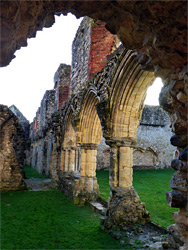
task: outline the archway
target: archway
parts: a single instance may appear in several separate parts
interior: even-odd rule
[[[125,49],[121,60],[115,71],[115,73],[111,81],[110,86],[111,91],[108,98],[109,105],[109,115],[109,119],[106,123],[106,129],[105,136],[107,144],[110,146],[110,178],[111,194],[110,201],[107,212],[108,216],[103,222],[103,226],[109,229],[113,225],[115,225],[122,228],[128,224],[134,225],[135,223],[142,224],[146,223],[149,219],[149,215],[145,208],[144,204],[140,201],[136,191],[133,187],[132,179],[133,171],[133,149],[135,146],[137,127],[139,123],[144,105],[144,101],[147,89],[154,81],[154,76],[153,72],[147,72],[142,70],[136,59],[136,53],[133,51],[127,51]],[[131,215],[129,214],[128,210],[132,210]],[[97,109],[101,109],[99,105]]]
[[[82,111],[80,115],[80,120],[77,129],[78,141],[80,145],[81,149],[80,173],[81,179],[81,186],[82,192],[86,199],[96,200],[99,194],[99,188],[97,182],[96,174],[97,154],[97,147],[101,141],[102,135],[102,130],[99,117],[96,110],[96,106],[99,100],[96,94],[96,90],[94,88],[90,87],[85,95],[82,107]]]
[[[76,134],[72,125],[73,113],[73,112],[70,106],[65,117],[65,125],[63,135],[64,133],[61,151],[61,158],[60,171],[62,171],[66,173],[74,173],[75,171],[79,171],[79,151],[77,147],[76,146]]]

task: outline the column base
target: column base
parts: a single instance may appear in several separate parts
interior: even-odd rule
[[[61,175],[59,179],[59,188],[66,196],[72,200],[74,204],[78,205],[82,205],[86,204],[88,200],[96,201],[99,196],[99,187],[97,183],[97,178],[95,177],[81,177],[77,174],[65,173],[61,173]]]
[[[136,191],[133,187],[126,188],[122,188],[118,187],[120,188],[112,188],[111,191],[111,196],[109,199],[106,215],[101,221],[101,227],[106,230],[117,229],[125,230],[126,231],[138,224],[144,225],[145,223],[150,221],[150,217],[149,213],[145,208],[145,204],[141,202],[139,197]]]
[[[77,191],[78,195],[77,195],[79,203],[79,204],[83,205],[87,203],[87,201],[96,201],[99,196],[99,187],[97,182],[97,178],[95,177],[81,177],[77,186]]]

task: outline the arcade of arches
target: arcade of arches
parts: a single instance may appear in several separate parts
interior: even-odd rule
[[[172,214],[175,221],[174,228],[185,237],[185,245],[181,249],[188,249],[188,207],[187,203],[188,189],[187,121],[188,68],[187,63],[187,1],[116,1],[100,1],[100,5],[95,1],[37,1],[24,2],[20,1],[1,1],[1,65],[5,66],[12,60],[15,50],[26,45],[26,39],[35,35],[37,30],[51,26],[54,21],[54,14],[71,12],[79,16],[87,15],[93,18],[103,20],[106,24],[106,28],[119,37],[125,47],[118,50],[111,58],[103,70],[96,74],[76,95],[72,95],[61,112],[65,119],[58,119],[59,113],[55,114],[52,120],[58,126],[52,126],[47,135],[49,138],[52,132],[54,138],[53,145],[48,145],[53,162],[51,162],[54,178],[59,178],[61,187],[70,196],[76,199],[75,203],[80,200],[97,197],[98,187],[95,175],[96,163],[96,148],[100,141],[102,134],[110,148],[110,177],[111,195],[106,218],[102,223],[104,227],[110,228],[115,224],[121,227],[128,223],[143,223],[149,219],[148,214],[132,186],[132,151],[135,145],[136,131],[142,111],[146,90],[156,76],[160,76],[165,84],[160,95],[160,103],[163,108],[168,111],[171,118],[174,135],[171,139],[171,143],[178,148],[180,153],[177,159],[173,160],[171,165],[176,171],[170,182],[171,192],[167,192],[167,201],[170,206],[179,208],[179,212]],[[124,208],[130,204],[132,213],[128,216]],[[80,169],[80,178],[76,173]],[[73,182],[73,188],[68,184]],[[60,174],[58,168],[60,162]]]

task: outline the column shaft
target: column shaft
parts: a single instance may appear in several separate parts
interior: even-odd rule
[[[110,150],[110,186],[113,187],[117,187],[118,185],[119,179],[118,181],[119,177],[119,168],[118,151],[118,147],[111,147]]]
[[[132,169],[133,161],[133,149],[129,147],[119,147],[119,187],[130,187],[132,186],[132,182],[133,168]]]

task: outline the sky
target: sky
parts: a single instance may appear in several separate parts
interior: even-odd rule
[[[78,19],[71,13],[66,16],[61,15],[60,17],[56,16],[56,23],[50,28],[44,28],[43,31],[38,31],[35,38],[28,39],[28,46],[22,48],[15,53],[16,57],[7,67],[0,68],[0,103],[8,106],[15,105],[31,123],[32,122],[44,94],[46,90],[53,89],[54,85],[53,78],[56,71],[60,64],[63,63],[71,65],[71,57],[72,43],[82,18]],[[148,90],[148,94],[144,103],[151,105],[158,105],[158,96],[163,83],[158,79]]]

